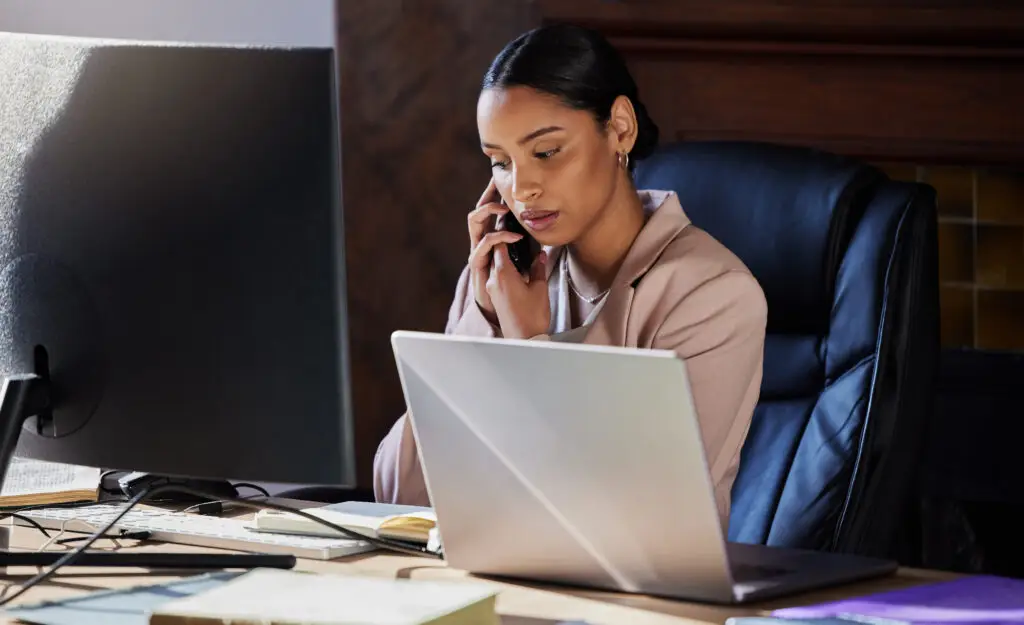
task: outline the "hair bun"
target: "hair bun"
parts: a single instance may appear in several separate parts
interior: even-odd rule
[[[619,96],[627,96],[632,103],[638,123],[638,133],[630,155],[630,169],[636,161],[651,155],[658,144],[659,130],[639,98],[637,86],[621,54],[605,37],[595,31],[575,25],[562,23],[542,26],[521,35],[505,46],[495,58],[485,74],[481,89],[525,86],[556,97],[569,107],[591,112],[599,124],[607,123],[614,103]]]

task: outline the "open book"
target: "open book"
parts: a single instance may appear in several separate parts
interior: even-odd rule
[[[0,492],[0,507],[14,507],[82,501],[99,501],[102,470],[97,468],[41,461],[24,458],[13,457],[9,465]]]
[[[431,530],[436,526],[436,517],[432,508],[360,502],[344,502],[321,507],[307,508],[302,511],[363,535],[423,544],[428,544]],[[339,533],[312,521],[290,513],[262,509],[255,515],[254,529],[261,531],[331,537],[338,537]]]

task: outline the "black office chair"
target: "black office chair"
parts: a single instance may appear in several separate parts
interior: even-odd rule
[[[767,294],[768,317],[763,384],[734,488],[729,537],[730,541],[890,557],[912,564],[918,555],[916,528],[919,508],[917,473],[939,356],[936,210],[934,190],[928,185],[890,181],[881,171],[857,161],[814,150],[750,142],[689,142],[666,146],[639,164],[635,176],[638,188],[675,190],[692,222],[722,242],[745,262]]]

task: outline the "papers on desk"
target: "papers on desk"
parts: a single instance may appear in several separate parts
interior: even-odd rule
[[[431,625],[499,625],[499,618],[495,610],[496,590],[479,582],[435,582],[336,575],[317,575],[285,570],[261,569],[252,571],[207,592],[162,604],[154,609],[148,625],[373,625]]]
[[[247,625],[347,625],[352,624],[425,625],[442,622],[446,625],[496,625],[500,622],[494,608],[496,592],[488,586],[475,582],[397,580],[336,575],[318,575],[291,571],[263,569],[246,573],[228,572],[203,575],[169,583],[93,593],[75,598],[7,609],[5,615],[39,625],[160,625],[189,623]]]
[[[224,572],[201,575],[164,584],[140,586],[124,589],[95,592],[72,598],[55,601],[49,601],[5,609],[1,613],[12,618],[39,625],[147,625],[151,610],[164,603],[213,589],[243,574],[238,572]]]
[[[48,462],[24,458],[13,457],[9,465],[0,492],[0,507],[10,507],[60,503],[76,501],[97,501],[99,497],[102,470],[97,468]]]

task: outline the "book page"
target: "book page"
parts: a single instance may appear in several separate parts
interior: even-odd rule
[[[378,531],[385,525],[398,526],[408,524],[433,526],[436,522],[436,517],[433,511],[409,513],[397,516],[368,516],[335,510],[327,508],[311,508],[304,511],[334,524],[351,528],[361,528]]]
[[[381,536],[426,543],[430,529],[438,523],[432,508],[351,501],[312,508],[305,508],[304,512],[369,537]],[[290,513],[271,510],[261,510],[254,517],[254,527],[262,531],[306,534],[318,536],[337,536],[335,532],[314,522]]]
[[[98,488],[102,471],[96,468],[48,462],[24,458],[13,457],[9,466],[3,484],[0,488],[0,497],[8,497],[28,495],[40,493],[56,493],[83,490],[94,490]]]
[[[374,529],[378,529],[381,524],[397,516],[406,516],[432,520],[436,522],[436,517],[433,509],[428,507],[367,502],[348,501],[305,510],[305,512],[315,514],[329,520],[342,519],[351,524]]]

